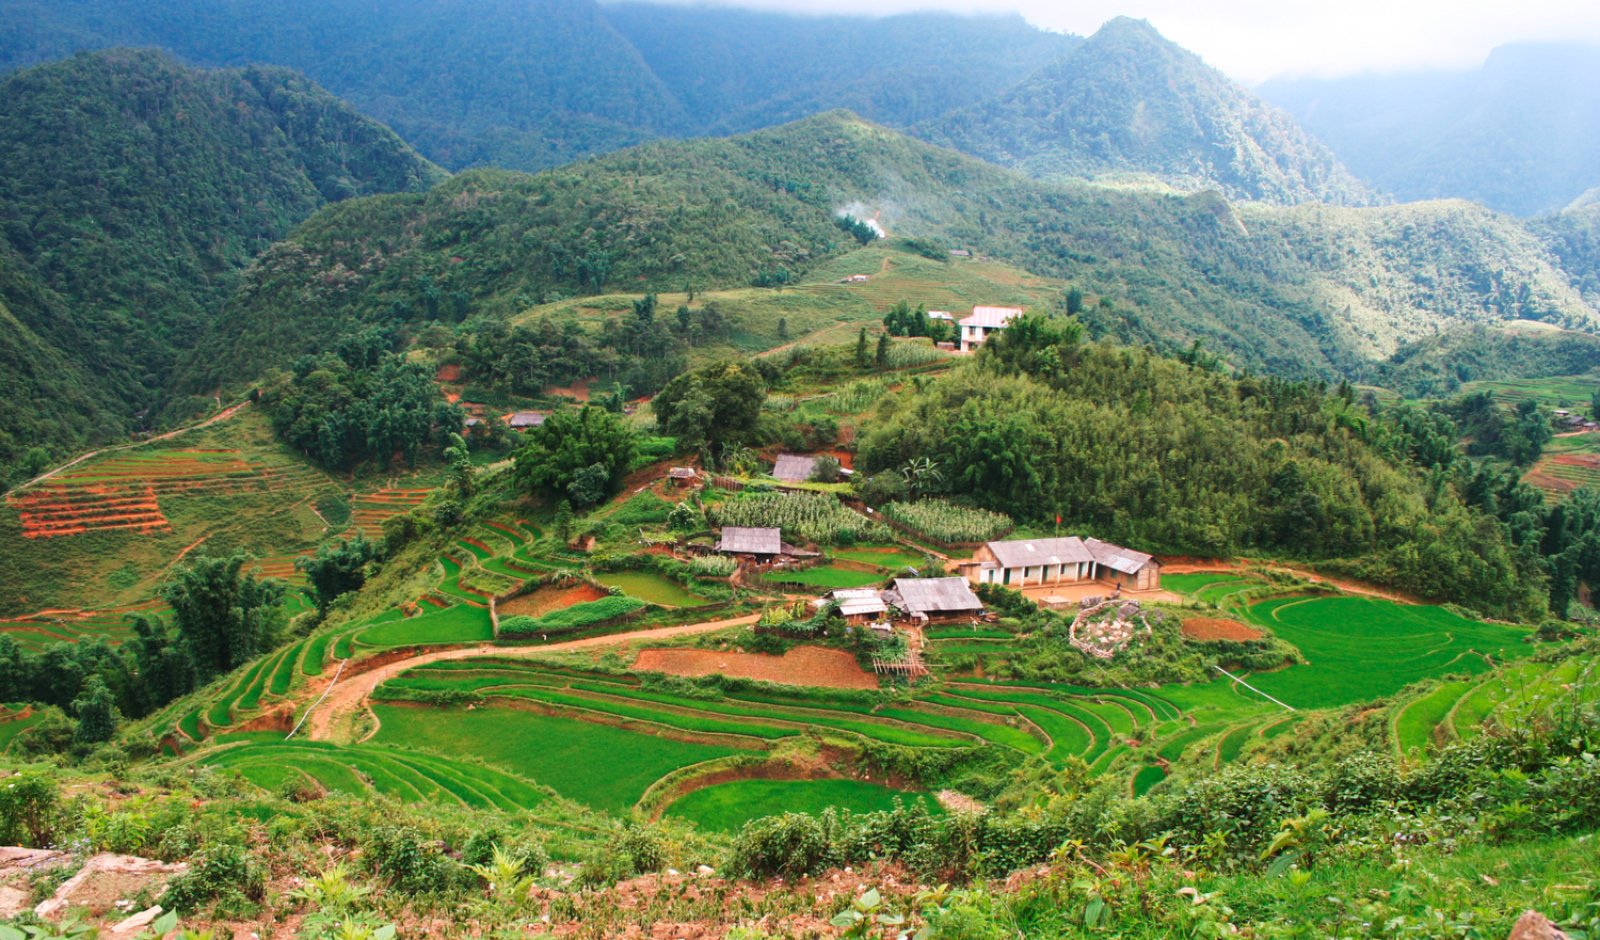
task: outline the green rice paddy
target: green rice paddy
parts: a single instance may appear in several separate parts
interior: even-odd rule
[[[848,778],[804,781],[764,780],[743,780],[720,784],[696,790],[677,800],[668,808],[665,815],[694,822],[702,829],[720,832],[735,832],[750,820],[779,812],[818,814],[829,806],[859,813],[892,810],[897,802],[907,806],[918,799],[933,814],[943,814],[943,809],[932,797]]]
[[[1265,601],[1247,608],[1246,619],[1266,627],[1301,651],[1308,664],[1250,677],[1251,684],[1297,708],[1333,707],[1390,696],[1415,681],[1455,673],[1474,675],[1489,671],[1493,663],[1524,657],[1531,649],[1523,641],[1529,634],[1524,628],[1472,621],[1438,607],[1404,605],[1374,598],[1340,596],[1321,598],[1290,598]]]
[[[827,590],[858,588],[881,584],[886,578],[881,572],[868,572],[832,566],[820,566],[796,571],[773,572],[766,575],[763,580],[773,584],[805,587]]]
[[[663,607],[684,608],[703,606],[708,600],[693,593],[676,582],[658,573],[642,571],[624,571],[598,574],[595,580],[604,585],[620,589],[629,596],[648,603]]]
[[[446,709],[374,704],[381,726],[373,743],[477,758],[593,808],[618,814],[628,812],[650,785],[667,773],[692,764],[740,752],[734,748],[685,742],[570,718],[552,716],[506,707],[452,708]]]

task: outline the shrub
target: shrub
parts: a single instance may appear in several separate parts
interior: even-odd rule
[[[438,843],[425,841],[416,829],[398,827],[385,827],[375,830],[365,847],[367,857],[374,873],[388,881],[392,887],[405,894],[422,894],[449,891],[462,882],[466,870],[445,855]]]
[[[206,849],[192,861],[190,870],[176,877],[171,881],[161,902],[164,907],[180,911],[195,911],[208,902],[215,902],[220,909],[234,915],[245,915],[265,896],[266,880],[261,868],[246,849],[238,845],[224,844]]]
[[[0,788],[0,844],[43,848],[50,843],[54,830],[59,802],[59,791],[54,778],[45,774],[33,772],[19,775],[4,781]]]
[[[835,863],[837,854],[826,820],[831,820],[831,814],[820,818],[803,814],[786,813],[782,815],[759,818],[746,823],[736,839],[730,864],[735,874],[743,877],[760,878],[776,876],[795,877],[821,870]]]

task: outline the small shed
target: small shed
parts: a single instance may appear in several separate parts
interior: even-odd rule
[[[909,613],[927,618],[972,616],[983,612],[983,603],[972,591],[966,579],[961,577],[915,579],[911,578],[898,578],[894,580],[895,591],[900,597],[900,607]]]
[[[764,559],[769,559],[782,553],[784,548],[781,538],[781,528],[766,528],[727,526],[723,528],[717,550],[722,553],[757,556]]]
[[[512,430],[523,431],[539,427],[544,424],[548,416],[547,412],[533,411],[517,411],[510,416],[507,423]]]
[[[797,483],[810,481],[815,474],[817,458],[802,455],[780,454],[776,459],[771,475],[780,481]]]
[[[830,593],[826,599],[838,605],[840,615],[853,624],[877,619],[887,612],[888,607],[879,591],[872,589],[840,589]]]
[[[694,467],[671,467],[668,476],[669,482],[675,486],[686,486],[698,480],[698,474]]]

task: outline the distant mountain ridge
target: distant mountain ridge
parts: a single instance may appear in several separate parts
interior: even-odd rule
[[[163,400],[180,350],[191,349],[252,258],[318,208],[339,199],[428,187],[445,175],[390,131],[293,73],[274,68],[210,71],[192,70],[155,51],[108,50],[18,72],[0,79],[0,277],[8,351],[48,348],[40,363],[63,365],[17,371],[0,420],[0,465],[16,460],[5,438],[69,447],[125,432]],[[49,402],[85,402],[64,419],[41,427],[35,420]]]
[[[375,324],[420,330],[441,298],[454,298],[470,316],[509,317],[545,299],[601,293],[725,289],[796,277],[856,246],[833,222],[846,205],[878,218],[891,232],[992,255],[1034,272],[1070,281],[1097,299],[1080,314],[1093,333],[1172,350],[1198,341],[1236,366],[1288,376],[1358,377],[1405,345],[1457,327],[1524,319],[1600,333],[1600,312],[1580,295],[1545,244],[1509,218],[1460,201],[1373,208],[1232,205],[1214,191],[1183,196],[1089,185],[1043,182],[935,147],[844,112],[831,113],[733,138],[656,143],[536,175],[484,170],[466,172],[429,192],[350,201],[321,211],[260,259],[227,307],[225,324],[202,343],[185,379],[193,389],[241,379]]]
[[[1118,173],[1152,175],[1187,192],[1216,187],[1230,198],[1292,204],[1315,201],[1339,204],[1369,204],[1375,195],[1341,165],[1332,152],[1298,127],[1288,116],[1263,102],[1158,33],[1148,22],[1122,17],[1109,22],[1083,44],[1022,81],[997,99],[917,127],[918,136],[1039,177],[1094,177]]]
[[[1352,170],[1401,200],[1453,197],[1473,199],[1497,210],[1528,216],[1558,211],[1600,184],[1600,47],[1547,43],[1523,43],[1498,47],[1481,68],[1463,71],[1366,75],[1332,79],[1279,79],[1261,85],[1258,93],[1286,110],[1329,145]]]
[[[86,46],[134,43],[160,46],[201,65],[268,63],[297,69],[390,126],[432,159],[452,169],[487,165],[535,171],[655,139],[746,132],[839,108],[1037,176],[1132,176],[1191,192],[1214,187],[1231,197],[1294,204],[1314,200],[1353,204],[1371,201],[1371,193],[1289,120],[1138,21],[1113,19],[1090,40],[1035,29],[1019,17],[921,13],[884,17],[803,15],[631,2],[602,7],[593,0],[322,0],[284,16],[272,0],[225,0],[196,6],[186,0],[0,0],[0,69],[65,54]]]

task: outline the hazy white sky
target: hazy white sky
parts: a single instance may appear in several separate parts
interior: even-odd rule
[[[1040,27],[1086,35],[1112,16],[1128,15],[1149,20],[1161,32],[1236,79],[1251,84],[1280,75],[1339,75],[1365,71],[1389,71],[1436,67],[1471,67],[1480,63],[1494,46],[1513,41],[1558,40],[1600,44],[1600,0],[1342,0],[1336,2],[1297,0],[717,0],[722,5],[828,13],[893,13],[919,9],[1002,12],[1015,10]]]

